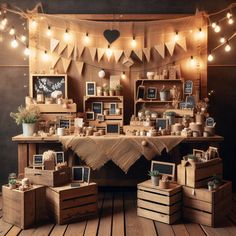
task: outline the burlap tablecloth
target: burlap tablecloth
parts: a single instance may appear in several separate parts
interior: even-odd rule
[[[127,173],[130,167],[143,155],[147,160],[151,160],[155,155],[160,155],[164,148],[168,152],[180,143],[185,138],[178,136],[169,136],[147,137],[125,136],[121,135],[119,136],[104,136],[96,137],[92,136],[88,137],[70,136],[64,136],[60,137],[60,141],[65,149],[71,149],[90,167],[95,170],[100,168],[107,162],[111,160],[118,166],[126,173]],[[144,146],[142,145],[142,141],[146,141],[148,145]]]

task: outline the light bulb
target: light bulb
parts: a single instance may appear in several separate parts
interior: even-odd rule
[[[66,29],[64,35],[64,41],[66,41],[66,42],[70,40],[70,35],[68,31],[68,29]]]
[[[18,46],[19,45],[17,40],[16,37],[11,41],[11,44],[12,48],[17,48]]]
[[[190,64],[192,67],[196,66],[196,62],[194,58],[193,57],[192,55],[190,58]]]
[[[15,35],[15,31],[14,27],[12,27],[9,32],[10,35]]]
[[[105,77],[105,72],[102,68],[98,73],[98,77],[102,79],[103,78]]]
[[[46,35],[49,37],[52,35],[51,27],[49,25],[47,29]]]
[[[217,24],[215,23],[217,22],[214,22],[211,24],[212,28],[215,28]]]
[[[231,16],[228,20],[228,24],[230,24],[230,25],[234,23],[234,21],[232,17]]]
[[[84,42],[87,46],[90,42],[90,38],[87,32],[86,35],[84,37]]]
[[[1,22],[1,26],[2,25],[5,27],[7,23],[7,21],[8,21],[6,17],[4,17]]]
[[[198,38],[201,39],[204,37],[204,31],[203,33],[202,28],[199,28],[198,34]]]
[[[106,54],[108,58],[109,60],[110,58],[111,57],[113,52],[112,51],[110,47],[110,45],[108,45],[108,48],[106,50]]]
[[[231,50],[231,47],[228,42],[225,47],[225,51],[228,52]]]
[[[26,41],[26,36],[24,35],[21,36],[21,41],[24,42]]]
[[[226,16],[228,19],[232,17],[232,16],[231,12],[228,11],[226,15]]]
[[[126,79],[126,75],[124,71],[123,72],[121,75],[121,79],[124,79],[122,80]]]
[[[37,24],[36,20],[33,19],[30,24],[30,25],[32,29],[36,29],[37,28]]]
[[[174,40],[176,43],[179,39],[179,35],[177,31],[174,37]]]
[[[220,43],[223,43],[221,44],[225,43],[225,38],[223,37],[220,38]]]
[[[212,54],[209,54],[208,56],[208,60],[209,62],[213,61],[214,58]]]
[[[27,56],[31,55],[30,54],[30,49],[27,47],[29,46],[27,46],[24,51],[24,54]]]
[[[214,29],[215,32],[217,33],[221,31],[221,28],[217,23]]]
[[[137,46],[137,42],[136,41],[134,36],[131,42],[131,47],[134,48]]]
[[[48,51],[44,51],[44,52],[42,56],[43,61],[47,62],[49,60],[49,56],[47,52]]]

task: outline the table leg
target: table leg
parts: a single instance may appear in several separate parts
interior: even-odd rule
[[[24,168],[27,167],[28,163],[28,149],[27,144],[18,144],[18,175],[19,177],[23,177],[24,173]]]
[[[29,144],[28,145],[28,161],[29,159],[28,165],[31,166],[33,165],[33,155],[35,155],[37,151],[36,150],[36,144],[35,143],[31,143]]]

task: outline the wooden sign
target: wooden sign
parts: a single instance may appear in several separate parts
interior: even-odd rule
[[[169,178],[170,176],[173,180],[175,176],[175,165],[174,163],[164,162],[156,161],[152,161],[151,166],[151,171],[156,170],[157,172],[158,170],[160,174],[169,176]]]
[[[188,95],[192,94],[193,90],[193,81],[189,80],[187,80],[186,82],[185,80],[184,87],[184,94],[190,94]]]
[[[156,99],[157,97],[157,88],[153,87],[149,87],[148,89],[147,87],[147,94],[146,98],[149,99]]]

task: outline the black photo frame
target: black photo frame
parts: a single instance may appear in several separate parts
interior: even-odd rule
[[[148,87],[147,90],[146,98],[149,99],[157,99],[157,88],[155,87]]]
[[[86,82],[86,96],[96,96],[96,82]]]
[[[101,102],[93,102],[92,105],[92,109],[94,113],[99,114],[103,114],[103,103]]]

